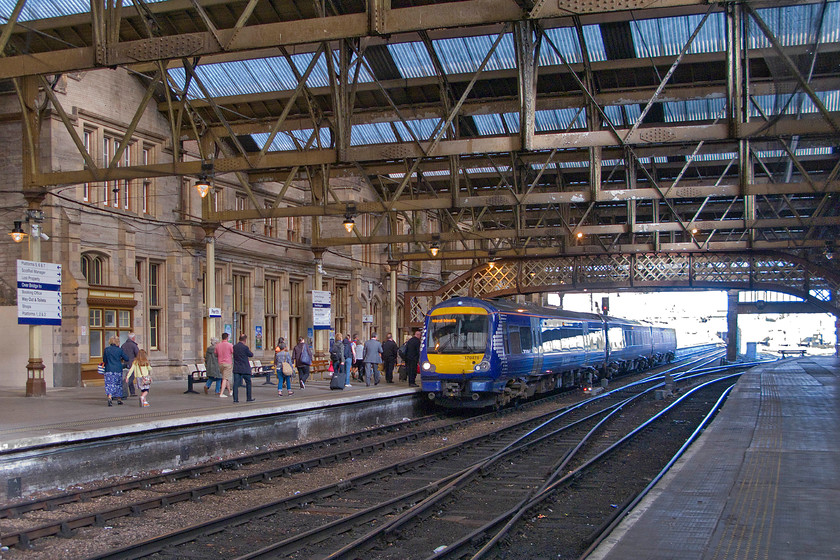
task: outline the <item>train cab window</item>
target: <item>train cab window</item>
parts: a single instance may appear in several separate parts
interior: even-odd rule
[[[432,316],[429,321],[429,327],[427,353],[461,354],[466,353],[483,353],[487,346],[489,335],[489,316],[480,314],[450,314]]]
[[[620,327],[611,327],[609,330],[607,335],[609,343],[609,346],[612,351],[616,351],[625,348],[625,343],[624,334]]]

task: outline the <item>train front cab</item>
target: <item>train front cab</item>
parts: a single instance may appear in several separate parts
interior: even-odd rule
[[[428,396],[442,406],[461,407],[483,407],[494,404],[491,395],[500,390],[492,375],[500,368],[499,357],[491,351],[491,333],[496,333],[498,318],[483,302],[475,300],[454,305],[434,308],[427,317],[424,340],[421,349],[421,388]]]

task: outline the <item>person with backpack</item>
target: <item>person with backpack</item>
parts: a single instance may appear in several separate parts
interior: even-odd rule
[[[305,341],[305,337],[300,337],[298,343],[293,350],[293,358],[294,364],[298,371],[300,389],[305,389],[305,382],[308,380],[313,353],[312,349]]]
[[[283,397],[283,387],[285,386],[289,396],[295,393],[291,390],[291,380],[293,375],[293,371],[291,355],[287,350],[286,345],[284,341],[279,341],[276,350],[274,361],[275,368],[278,376],[278,397]]]
[[[341,333],[336,333],[335,339],[333,343],[330,347],[330,359],[332,367],[333,376],[339,375],[343,375],[343,368],[342,370],[344,347]]]

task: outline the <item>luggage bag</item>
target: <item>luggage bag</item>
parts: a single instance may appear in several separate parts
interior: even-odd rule
[[[344,386],[345,374],[342,372],[334,372],[330,382],[330,390],[343,390]]]

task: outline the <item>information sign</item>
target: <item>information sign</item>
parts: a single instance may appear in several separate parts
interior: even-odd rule
[[[329,330],[331,325],[331,292],[323,290],[312,290],[313,304],[313,328],[316,330]]]
[[[61,325],[62,310],[61,295],[61,264],[17,260],[18,311],[18,324],[41,325]]]

